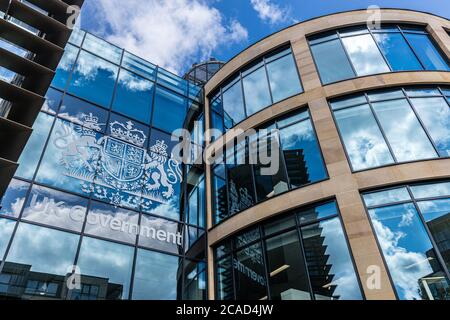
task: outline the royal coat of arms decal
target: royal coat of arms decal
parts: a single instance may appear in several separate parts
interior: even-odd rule
[[[95,198],[107,201],[116,206],[123,205],[127,207],[149,209],[156,203],[167,203],[173,198],[175,190],[174,186],[182,181],[181,164],[168,154],[168,145],[160,139],[147,151],[145,147],[147,138],[143,131],[136,128],[131,120],[124,124],[117,121],[110,123],[110,136],[102,136],[98,133],[101,129],[98,118],[91,114],[82,116],[82,125],[67,123],[56,133],[55,146],[62,151],[59,162],[65,168],[64,175],[80,180],[80,187],[83,192],[88,194],[93,193]]]

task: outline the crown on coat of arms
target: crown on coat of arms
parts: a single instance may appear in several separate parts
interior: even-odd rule
[[[125,125],[116,121],[115,121],[110,124],[111,135],[116,138],[129,142],[140,147],[143,147],[146,139],[144,132],[138,129],[134,128],[133,122],[129,121]]]
[[[88,114],[82,114],[82,119],[83,125],[82,123],[82,128],[80,128],[81,134],[85,136],[96,136],[96,131],[102,130],[101,129],[98,123],[99,119],[91,113]]]

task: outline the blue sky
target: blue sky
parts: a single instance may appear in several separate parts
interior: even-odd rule
[[[125,0],[86,0],[81,21],[82,28],[94,33],[151,61],[182,75],[192,64],[211,57],[226,61],[253,43],[268,35],[294,23],[335,12],[358,9],[365,9],[371,5],[393,8],[403,8],[430,12],[450,19],[450,0],[299,0]]]

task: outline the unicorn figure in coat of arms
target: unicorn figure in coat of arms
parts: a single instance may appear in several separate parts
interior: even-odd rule
[[[167,204],[174,194],[174,185],[181,181],[182,176],[179,162],[173,159],[167,152],[168,146],[164,141],[159,140],[147,151],[145,147],[147,138],[143,131],[136,128],[131,120],[124,124],[117,121],[110,123],[110,136],[102,136],[97,132],[101,130],[98,118],[91,114],[82,116],[82,125],[64,124],[63,129],[58,132],[55,141],[55,145],[62,150],[60,162],[66,169],[66,175],[79,179],[84,193],[93,193],[98,198],[108,200],[115,205],[125,204],[132,207],[143,206],[150,207],[154,201]]]

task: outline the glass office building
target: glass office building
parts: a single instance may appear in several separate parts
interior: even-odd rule
[[[260,40],[219,68],[197,68],[184,79],[84,31],[73,32],[60,62],[14,176],[0,204],[0,298],[19,299],[146,300],[171,299],[262,300],[450,300],[450,48],[450,20],[424,13],[387,9],[381,15],[387,22],[376,28],[366,26],[367,11],[346,12],[302,22]],[[185,127],[192,135],[189,160],[198,160],[204,151],[214,162],[180,161],[175,147],[180,137],[171,138],[173,131]],[[278,160],[276,170],[267,175],[269,164],[259,156],[263,149]]]

